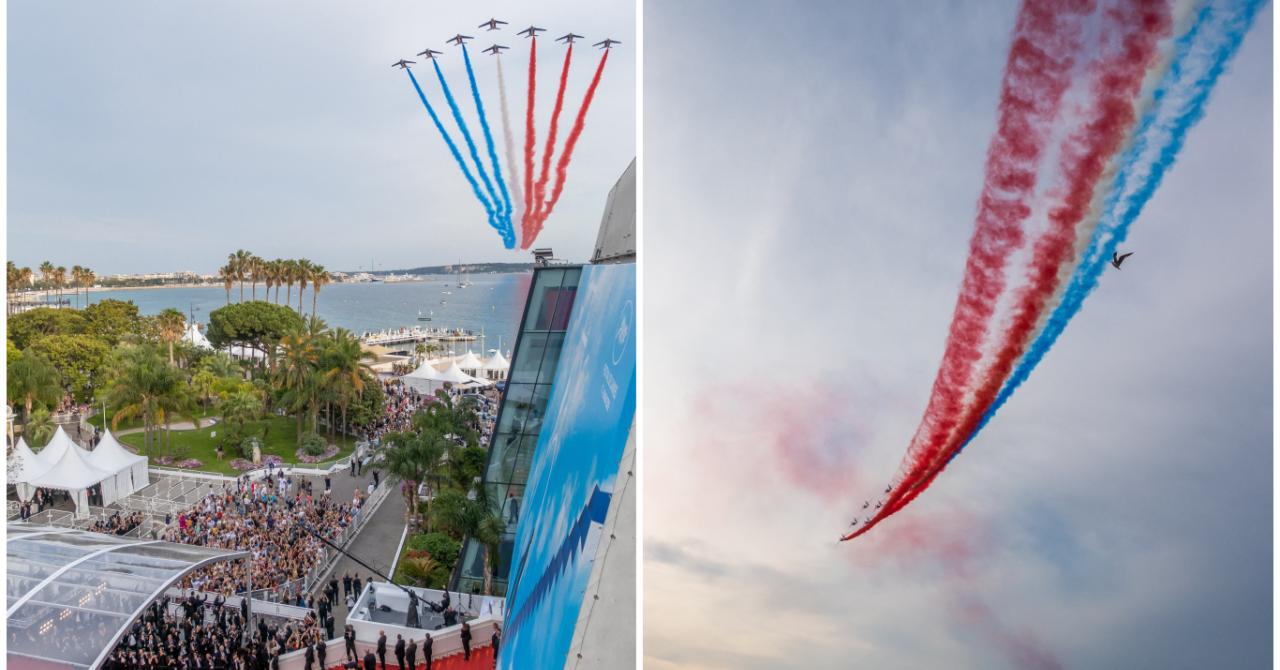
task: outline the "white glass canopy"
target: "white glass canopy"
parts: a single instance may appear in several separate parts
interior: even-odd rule
[[[189,572],[210,563],[247,557],[248,553],[101,534],[75,529],[10,522],[7,527],[7,574],[6,578],[8,657],[8,667],[23,667],[37,658],[39,667],[96,668],[146,606]]]

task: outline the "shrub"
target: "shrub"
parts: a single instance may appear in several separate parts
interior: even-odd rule
[[[325,452],[327,445],[326,440],[321,436],[314,433],[308,433],[302,439],[300,451],[311,456],[319,456]]]
[[[441,532],[433,532],[422,534],[415,534],[406,541],[406,550],[411,551],[422,551],[441,564],[447,566],[452,566],[457,560],[461,547],[460,543]]]

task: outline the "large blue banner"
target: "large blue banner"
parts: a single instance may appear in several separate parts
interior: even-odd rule
[[[503,669],[563,668],[567,657],[617,475],[618,466],[633,423],[636,398],[635,337],[635,264],[584,267],[580,284],[527,485],[510,568],[504,637],[499,662]]]

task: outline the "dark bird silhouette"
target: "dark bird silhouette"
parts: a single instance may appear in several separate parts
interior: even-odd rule
[[[1128,257],[1133,255],[1134,252],[1130,252],[1122,255],[1118,255],[1113,252],[1113,257],[1111,263],[1117,270],[1121,269],[1121,265]]]

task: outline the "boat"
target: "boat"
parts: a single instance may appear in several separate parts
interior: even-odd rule
[[[422,312],[419,309],[417,320],[420,321],[432,321],[432,316],[423,316]],[[433,311],[428,313],[433,314]]]

